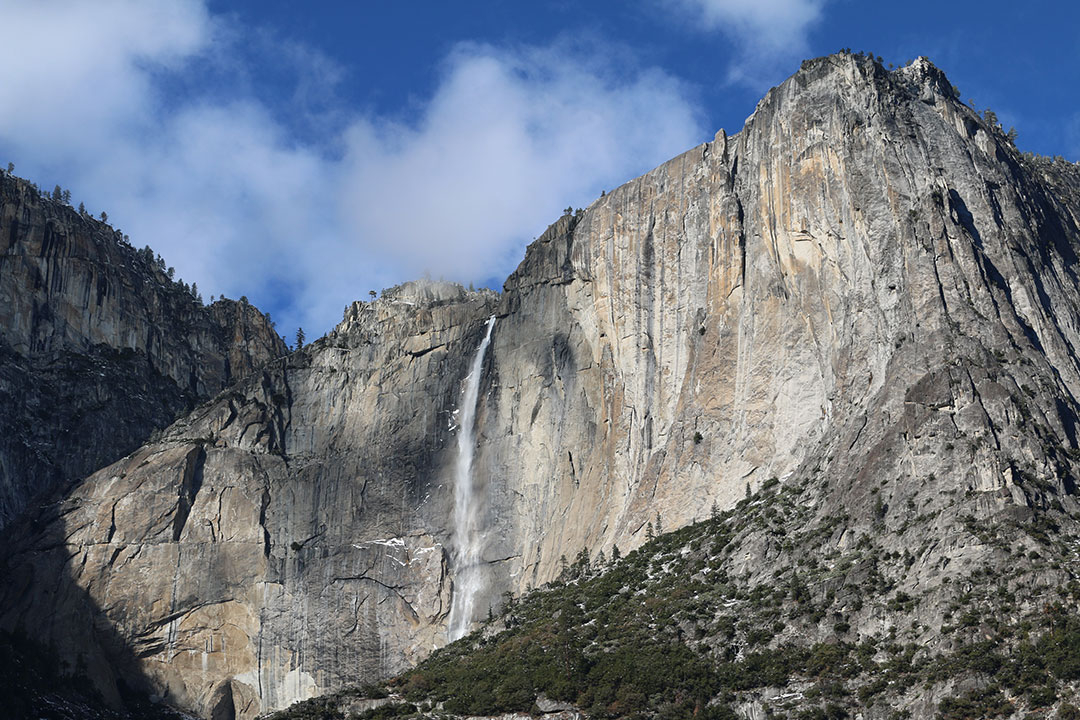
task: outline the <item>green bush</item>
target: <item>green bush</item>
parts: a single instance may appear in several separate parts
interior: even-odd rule
[[[1006,700],[998,688],[992,686],[987,688],[972,691],[959,698],[947,698],[940,703],[939,714],[942,720],[980,720],[986,718],[1001,717],[1013,714],[1015,708],[1012,703]]]

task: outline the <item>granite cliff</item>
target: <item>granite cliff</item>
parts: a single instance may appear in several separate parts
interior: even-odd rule
[[[170,277],[151,251],[137,251],[113,228],[43,194],[27,181],[0,173],[0,528],[20,513],[31,499],[84,476],[136,449],[153,431],[167,426],[181,414],[270,359],[288,351],[263,314],[248,304],[222,300],[205,307]]]
[[[558,221],[532,245],[500,295],[423,282],[391,289],[373,303],[354,303],[329,336],[246,377],[174,424],[158,439],[94,474],[20,527],[0,591],[0,627],[30,630],[73,662],[81,656],[106,693],[120,677],[207,717],[250,717],[312,695],[403,671],[444,643],[463,553],[454,544],[452,471],[462,384],[492,315],[496,320],[481,369],[472,467],[482,498],[478,614],[561,574],[565,557],[639,547],[653,530],[679,528],[732,508],[749,495],[783,488],[793,508],[765,512],[760,524],[737,528],[738,550],[717,556],[725,574],[750,588],[800,570],[808,557],[829,570],[806,587],[822,616],[773,632],[773,643],[858,639],[896,627],[933,651],[953,642],[941,630],[959,587],[984,568],[1003,568],[1017,615],[1038,605],[1041,591],[1069,585],[1076,558],[1064,555],[1051,564],[1017,562],[1012,547],[1041,555],[1041,542],[1029,529],[1053,527],[1051,544],[1073,532],[1076,500],[1080,211],[1080,169],[1021,155],[1003,133],[957,100],[945,75],[923,58],[890,73],[870,58],[841,54],[811,61],[765,97],[737,135],[723,133]],[[869,574],[865,543],[881,551],[872,573],[890,578],[889,591],[921,599],[918,614],[851,590]],[[930,708],[939,696],[905,698],[909,707]],[[985,527],[1007,529],[1008,543],[986,536]],[[859,551],[841,572],[836,558]]]

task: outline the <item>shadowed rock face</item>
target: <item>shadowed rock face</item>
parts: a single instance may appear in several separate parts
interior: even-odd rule
[[[90,477],[30,531],[36,533],[16,560],[11,589],[2,602],[5,626],[48,626],[54,611],[71,618],[105,617],[130,644],[129,664],[120,674],[153,678],[150,690],[209,716],[223,703],[242,716],[286,704],[359,675],[374,678],[405,668],[442,642],[451,599],[447,547],[450,493],[437,470],[452,445],[451,428],[461,376],[498,298],[493,292],[467,293],[457,286],[409,286],[387,293],[375,304],[356,303],[331,335],[246,379],[170,428],[160,440]],[[69,655],[87,654],[89,668],[114,665],[85,622],[53,627],[52,642]],[[42,577],[62,577],[72,574],[44,599]],[[86,554],[71,565],[68,550]],[[34,595],[42,601],[23,606]]]
[[[138,447],[151,433],[268,360],[283,355],[287,348],[261,313],[245,303],[223,301],[204,307],[165,274],[152,257],[127,245],[118,231],[42,196],[29,183],[6,175],[0,177],[0,528],[16,516],[33,496],[49,492],[64,481],[79,479]]]
[[[578,215],[561,217],[532,247],[499,296],[435,284],[406,285],[348,309],[343,323],[326,338],[241,382],[171,427],[162,438],[92,476],[39,518],[9,562],[0,604],[3,628],[50,626],[50,640],[72,655],[111,658],[81,618],[109,625],[132,651],[121,675],[144,674],[154,691],[206,715],[234,712],[240,717],[402,669],[444,641],[454,577],[451,518],[454,417],[465,373],[492,313],[498,316],[480,382],[475,469],[487,499],[484,544],[488,592],[477,607],[553,578],[564,555],[637,546],[650,521],[670,530],[729,506],[773,476],[785,482],[814,478],[814,513],[849,518],[834,542],[843,547],[872,523],[901,524],[899,498],[928,509],[946,492],[968,493],[978,517],[1018,516],[1051,491],[1067,512],[1077,510],[1072,456],[1077,431],[1080,175],[1074,166],[1023,160],[1003,136],[954,99],[947,79],[924,59],[890,74],[869,60],[842,54],[812,61],[765,97],[738,136],[723,134],[604,196]],[[911,578],[932,591],[949,561],[952,573],[1002,559],[952,534],[956,519],[943,511],[931,530],[944,540],[921,555]],[[766,540],[741,562],[765,575],[782,549]],[[1046,492],[1020,487],[1019,476],[1039,478]]]

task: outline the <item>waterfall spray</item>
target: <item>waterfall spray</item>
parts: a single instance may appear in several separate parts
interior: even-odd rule
[[[479,567],[481,548],[480,508],[472,471],[475,441],[475,418],[483,361],[491,336],[496,317],[491,316],[487,323],[486,334],[473,359],[466,380],[459,412],[458,452],[454,476],[454,521],[453,540],[457,555],[454,589],[448,632],[449,641],[455,641],[466,634],[472,621],[477,595],[482,588],[482,574]]]

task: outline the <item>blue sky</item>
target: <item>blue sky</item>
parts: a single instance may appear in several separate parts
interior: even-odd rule
[[[801,59],[849,48],[873,52],[896,64],[927,54],[979,108],[992,107],[1006,127],[1016,126],[1021,149],[1080,161],[1080,6],[1064,2],[797,0],[622,0],[618,2],[286,2],[282,0],[85,0],[0,0],[6,42],[0,45],[0,161],[46,188],[59,183],[96,214],[101,210],[139,246],[149,244],[205,295],[246,296],[273,315],[288,338],[302,324],[311,338],[333,327],[347,303],[377,289],[422,275],[497,286],[522,258],[525,246],[568,206],[576,207],[724,129],[737,131],[765,91],[795,71]]]

